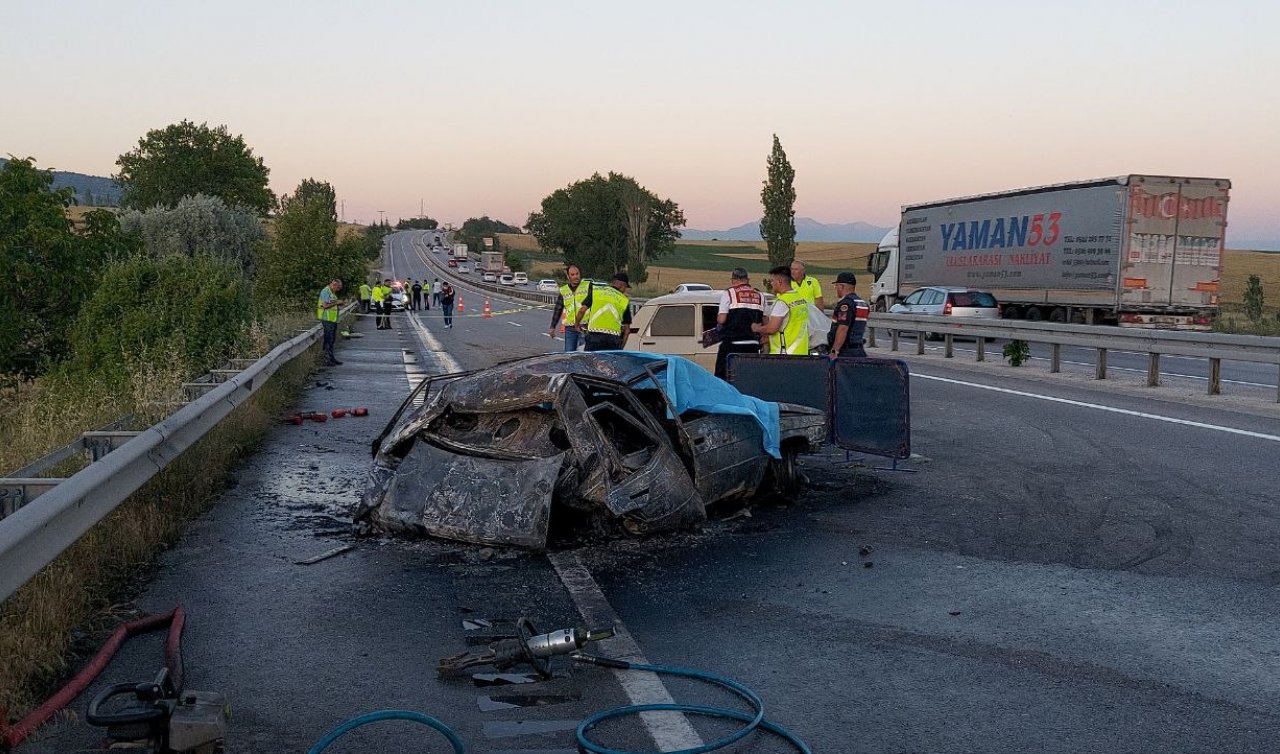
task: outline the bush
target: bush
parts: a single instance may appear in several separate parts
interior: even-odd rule
[[[233,262],[248,271],[252,260],[251,251],[253,244],[266,237],[258,217],[251,210],[227,205],[217,197],[197,195],[182,198],[174,208],[154,207],[145,211],[127,211],[122,216],[119,223],[125,232],[137,234],[142,240],[148,254],[157,259],[174,255],[184,256],[211,255]]]
[[[174,256],[156,260],[139,255],[111,265],[104,273],[95,292],[76,319],[72,336],[73,370],[98,373],[106,382],[117,383],[139,373],[148,362],[168,353],[179,361],[176,367],[193,376],[229,358],[245,334],[251,315],[248,284],[241,269],[235,263],[203,255],[190,258]]]
[[[1012,367],[1019,367],[1030,358],[1030,349],[1027,341],[1013,340],[1006,343],[1003,347],[1002,351],[1003,355]]]
[[[1253,322],[1258,322],[1262,319],[1264,307],[1264,292],[1262,288],[1261,280],[1258,275],[1250,275],[1247,282],[1247,287],[1244,296],[1245,311],[1249,319]]]

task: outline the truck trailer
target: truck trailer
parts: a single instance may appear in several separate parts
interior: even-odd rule
[[[899,226],[886,234],[868,261],[868,270],[876,277],[870,294],[875,310],[885,311],[912,291],[923,286],[955,286],[991,291],[1001,304],[1003,318],[1091,324],[1208,329],[1217,310],[1230,184],[1226,179],[1128,175],[903,206]]]
[[[460,243],[452,245],[452,256],[461,262],[468,259],[468,246],[464,243]]]

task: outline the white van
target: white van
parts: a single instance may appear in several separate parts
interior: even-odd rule
[[[713,371],[719,346],[702,347],[700,340],[703,332],[716,326],[720,291],[710,290],[671,294],[649,299],[634,315],[625,349],[631,350],[681,356],[691,359],[709,371]]]

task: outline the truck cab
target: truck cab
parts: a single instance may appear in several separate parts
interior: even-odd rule
[[[870,289],[869,300],[875,311],[887,312],[897,301],[898,287],[898,245],[899,231],[895,226],[880,241],[876,250],[867,259],[867,271],[871,274],[874,281]]]

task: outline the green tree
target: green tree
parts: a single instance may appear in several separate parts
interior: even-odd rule
[[[541,211],[530,214],[526,227],[544,249],[560,249],[566,262],[578,263],[587,276],[604,277],[624,268],[635,283],[647,279],[647,265],[651,260],[671,251],[680,235],[678,228],[686,224],[682,212],[673,201],[660,198],[638,184],[634,178],[611,172],[607,178],[598,174],[554,192],[542,200]]]
[[[332,219],[336,222],[338,218],[337,209],[336,191],[330,183],[308,178],[301,181],[294,194],[292,199],[309,199],[315,197],[329,206]],[[288,199],[287,195],[281,199],[282,203]]]
[[[209,255],[231,261],[247,271],[251,268],[253,244],[266,237],[261,221],[251,210],[227,205],[220,198],[198,194],[181,198],[173,208],[154,206],[144,211],[128,210],[121,215],[120,224],[124,231],[138,235],[149,256],[156,259],[174,255],[185,256]]]
[[[9,159],[0,169],[0,271],[0,372],[30,376],[67,357],[67,338],[75,316],[85,299],[92,293],[98,274],[109,256],[129,246],[116,224],[103,212],[89,212],[84,233],[76,233],[65,212],[73,201],[73,188],[54,189],[52,172],[36,168],[32,159]]]
[[[365,276],[367,260],[367,239],[347,237],[339,244],[337,237],[337,222],[333,219],[327,199],[321,195],[301,196],[297,192],[291,197],[286,197],[275,223],[274,237],[269,241],[257,243],[254,248],[255,299],[260,305],[273,308],[314,305],[316,294],[323,285],[335,278],[341,279],[348,288],[358,285]]]
[[[77,317],[72,337],[72,369],[91,374],[109,384],[120,385],[158,359],[178,359],[180,371],[195,375],[230,357],[243,337],[251,317],[248,280],[236,263],[201,253],[193,257],[172,255],[157,260],[141,253],[113,263],[103,273],[93,295]]]
[[[439,227],[439,222],[433,218],[427,217],[421,217],[419,218],[403,219],[399,221],[395,227],[398,230],[412,229],[433,230]]]
[[[790,263],[794,259],[796,246],[795,212],[794,207],[796,195],[793,184],[795,172],[788,160],[776,133],[773,137],[772,150],[767,160],[767,175],[761,195],[764,214],[760,226],[761,237],[766,241],[769,261],[772,267]]]
[[[224,124],[213,129],[185,120],[162,129],[148,131],[133,150],[121,155],[116,162],[120,172],[112,178],[123,188],[120,205],[142,210],[155,206],[173,207],[185,196],[204,194],[218,197],[228,204],[245,207],[264,215],[276,206],[275,196],[268,187],[269,170],[239,135],[231,135]]]
[[[1248,278],[1244,299],[1246,314],[1251,321],[1257,322],[1262,319],[1264,308],[1264,293],[1260,276],[1251,274]]]

